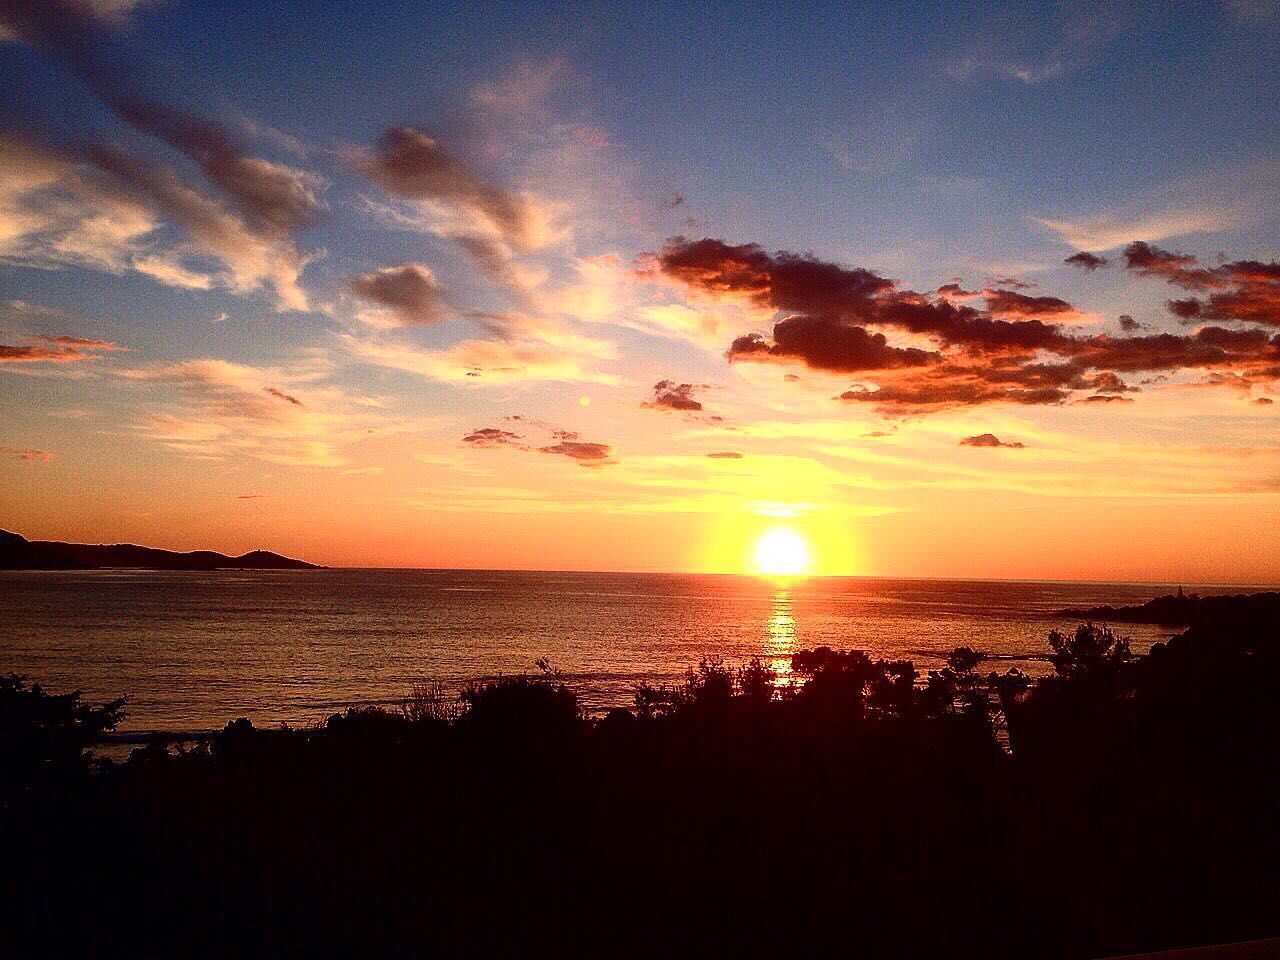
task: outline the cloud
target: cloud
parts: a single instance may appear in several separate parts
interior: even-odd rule
[[[563,441],[558,443],[538,448],[540,452],[565,456],[575,460],[582,466],[593,467],[606,465],[614,462],[611,458],[611,447],[606,444],[593,442],[571,441]]]
[[[77,144],[74,150],[0,133],[0,258],[25,265],[47,268],[75,265],[117,274],[135,270],[166,284],[188,288],[204,288],[216,284],[244,293],[266,286],[274,289],[280,309],[305,309],[308,301],[298,282],[307,261],[288,241],[254,232],[239,216],[181,180],[172,170],[134,158],[115,148],[97,144]],[[164,220],[174,221],[187,235],[190,241],[167,246],[158,232]],[[223,267],[211,271],[191,258],[214,257]]]
[[[463,436],[462,442],[475,449],[493,449],[508,448],[528,452],[535,452],[565,456],[584,466],[591,467],[614,464],[611,458],[611,447],[607,444],[580,440],[578,433],[560,428],[519,415],[512,415],[505,419],[514,422],[525,423],[549,434],[555,442],[541,445],[527,443],[523,435],[502,428],[490,427],[476,429]]]
[[[1020,318],[1049,317],[1061,318],[1065,315],[1075,314],[1076,310],[1071,304],[1059,298],[1048,296],[1029,296],[1012,290],[998,289],[990,289],[983,292],[991,316]]]
[[[733,340],[727,355],[731,362],[801,361],[812,369],[843,373],[854,373],[926,365],[938,358],[938,354],[917,348],[890,347],[885,336],[831,317],[792,316],[778,322],[774,327],[772,343],[758,334],[750,334]]]
[[[415,374],[433,380],[493,385],[537,381],[598,383],[615,385],[621,382],[618,376],[590,369],[599,358],[599,352],[589,340],[573,339],[559,345],[536,339],[520,338],[505,340],[466,340],[440,350],[423,350],[401,342],[370,340],[345,335],[341,338],[351,353],[366,362]]]
[[[1258,24],[1274,23],[1280,19],[1280,4],[1275,0],[1224,0],[1224,6],[1236,20],[1247,22],[1254,27]]]
[[[185,110],[171,108],[142,97],[128,96],[113,99],[112,103],[117,113],[136,128],[163,141],[192,160],[209,180],[225,192],[255,231],[271,236],[282,237],[312,225],[327,208],[315,194],[327,184],[319,175],[246,154],[225,125]]]
[[[1119,35],[1129,22],[1124,7],[1108,0],[1102,2],[1070,4],[1061,8],[1058,23],[1040,27],[1028,38],[1001,38],[990,28],[976,41],[964,45],[945,65],[945,72],[953,80],[966,81],[985,76],[1032,85],[1058,79],[1087,62]]]
[[[1085,251],[1080,251],[1065,258],[1064,263],[1082,268],[1091,272],[1104,266],[1108,263],[1107,258]]]
[[[350,278],[347,283],[353,291],[368,300],[390,309],[402,326],[435,325],[449,318],[450,313],[439,285],[429,268],[417,263],[408,263],[382,269]]]
[[[717,452],[711,452],[706,454],[707,457],[713,459],[741,459],[745,456],[741,452],[735,451],[719,451]]]
[[[652,397],[641,405],[647,408],[686,412],[699,412],[703,410],[703,403],[695,398],[694,393],[702,386],[689,383],[679,383],[669,379],[660,381],[654,385]]]
[[[1123,314],[1118,317],[1118,323],[1122,331],[1128,333],[1142,329],[1146,326],[1138,321],[1128,314]]]
[[[316,195],[327,183],[316,174],[248,155],[227,126],[194,112],[162,104],[140,92],[139,74],[130,58],[113,49],[109,32],[135,4],[116,0],[6,0],[0,7],[0,22],[11,35],[70,67],[98,98],[134,129],[158,139],[194,163],[228,203],[206,197],[156,161],[132,158],[115,148],[92,144],[42,148],[41,163],[48,169],[51,155],[64,169],[56,181],[64,196],[26,197],[28,214],[51,208],[67,220],[66,193],[77,194],[82,206],[114,208],[104,223],[99,209],[78,216],[80,231],[104,227],[114,235],[105,252],[95,252],[94,237],[73,238],[80,263],[118,272],[131,267],[170,285],[206,289],[213,282],[182,262],[186,251],[141,255],[137,245],[158,226],[155,218],[170,217],[191,235],[200,252],[223,259],[230,272],[218,282],[244,292],[265,283],[275,287],[281,309],[306,309],[306,300],[296,281],[306,262],[286,240],[288,235],[313,223],[326,208]],[[85,173],[87,165],[99,168],[97,177]]]
[[[189,234],[198,248],[222,260],[228,269],[219,281],[243,293],[268,284],[274,289],[281,309],[306,310],[309,303],[298,281],[307,261],[288,241],[256,231],[216,201],[184,183],[170,170],[135,159],[113,148],[93,144],[87,151],[88,160],[110,178],[117,187],[178,224]]]
[[[195,163],[212,183],[222,190],[256,232],[278,238],[312,224],[326,208],[315,193],[326,185],[319,175],[248,155],[227,126],[194,112],[162,104],[137,92],[138,80],[129,58],[111,56],[109,33],[137,3],[126,0],[6,0],[0,7],[0,22],[7,26],[11,35],[68,64],[121,119],[143,133],[160,140]]]
[[[959,441],[960,446],[992,448],[1000,448],[1021,449],[1026,446],[1020,442],[1004,442],[991,432],[978,435],[966,437]]]
[[[474,430],[462,438],[462,442],[478,447],[489,448],[503,446],[519,446],[522,436],[513,432],[491,427]]]
[[[1131,398],[1113,395],[1103,394],[1099,394],[1084,397],[1078,402],[1085,403],[1096,404],[1125,403],[1129,403],[1133,402]]]
[[[1227,262],[1209,268],[1193,255],[1172,252],[1141,242],[1134,242],[1125,249],[1126,267],[1140,276],[1163,279],[1172,285],[1207,296],[1173,300],[1168,303],[1169,309],[1183,321],[1234,321],[1280,327],[1280,262],[1241,260]]]
[[[361,152],[354,158],[357,169],[389,193],[411,200],[443,202],[468,217],[479,230],[478,234],[463,232],[474,244],[491,234],[520,250],[533,250],[546,242],[548,229],[544,214],[530,196],[506,190],[489,183],[449,153],[427,132],[411,127],[396,127],[387,130],[372,151]],[[484,258],[496,255],[491,248],[484,248]]]
[[[64,363],[98,359],[102,352],[120,351],[127,349],[113,342],[62,335],[54,336],[28,335],[23,338],[30,342],[20,345],[0,344],[0,364],[13,363],[32,363],[41,362]]]
[[[53,454],[43,450],[28,448],[13,448],[0,446],[0,455],[17,458],[17,460],[29,462],[50,462],[53,458]]]
[[[996,51],[977,51],[953,59],[947,64],[946,72],[949,77],[956,80],[967,80],[985,74],[1008,80],[1016,80],[1028,85],[1035,84],[1061,77],[1067,69],[1067,62],[1059,56],[1051,54],[1037,61]]]
[[[1052,230],[1077,250],[1107,251],[1120,247],[1138,238],[1152,243],[1197,233],[1211,233],[1259,224],[1269,218],[1280,201],[1280,162],[1268,160],[1246,164],[1218,166],[1205,174],[1174,180],[1107,210],[1073,218],[1055,217],[1032,218],[1038,223]]]
[[[930,127],[928,119],[905,102],[872,98],[868,103],[853,108],[857,115],[855,120],[827,133],[819,143],[843,170],[866,174],[877,174],[892,170],[909,159]]]
[[[746,337],[730,349],[730,357],[760,360],[774,357],[802,359],[812,367],[840,372],[924,365],[938,359],[922,349],[894,347],[859,327],[885,326],[937,338],[943,345],[962,344],[973,350],[1032,350],[1050,347],[1062,337],[1058,327],[1034,319],[1011,323],[945,297],[936,299],[899,287],[895,282],[863,268],[846,268],[814,258],[786,252],[770,255],[756,244],[730,245],[719,239],[690,240],[672,237],[657,259],[657,268],[665,275],[703,293],[744,298],[755,305],[796,314],[777,322],[772,345],[757,337]],[[997,302],[1014,310],[1022,303],[1012,291],[992,291]],[[1071,307],[1058,300],[1050,312],[1066,312]]]
[[[223,458],[245,456],[292,466],[335,467],[348,464],[342,448],[374,436],[407,429],[348,400],[341,392],[320,382],[329,374],[329,363],[317,354],[289,367],[259,367],[208,358],[120,371],[122,379],[148,387],[154,400],[146,405],[134,428],[141,434],[177,451],[196,456]],[[306,405],[295,394],[301,386],[309,392]]]
[[[268,386],[264,388],[265,392],[272,396],[282,400],[294,406],[305,406],[302,402],[294,396],[286,393],[277,388]]]
[[[731,245],[719,240],[673,238],[655,260],[658,271],[703,295],[742,299],[783,316],[774,323],[771,336],[755,333],[739,337],[729,346],[728,360],[801,364],[816,371],[869,378],[839,394],[842,401],[875,403],[880,410],[897,415],[928,409],[999,402],[1032,405],[1060,404],[1082,391],[1111,395],[1133,391],[1121,375],[1140,372],[1216,369],[1252,372],[1264,380],[1280,377],[1280,337],[1208,325],[1188,335],[1117,336],[1075,333],[1057,321],[1079,314],[1069,302],[1052,296],[1033,296],[1002,288],[982,290],[986,310],[961,301],[978,297],[954,283],[942,286],[934,296],[914,292],[863,268],[846,268],[805,255],[767,253],[756,244]],[[1196,307],[1197,315],[1247,317],[1263,322],[1279,266],[1242,260],[1209,271],[1187,256],[1170,254],[1145,244],[1134,244],[1125,252],[1130,269],[1200,288],[1215,284],[1223,291]],[[1249,307],[1232,309],[1222,300],[1230,292]]]

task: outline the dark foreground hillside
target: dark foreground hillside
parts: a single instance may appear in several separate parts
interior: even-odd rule
[[[919,679],[911,665],[825,649],[797,654],[792,667],[805,683],[780,689],[756,663],[733,672],[707,663],[679,690],[638,690],[635,708],[589,721],[553,674],[477,686],[458,703],[432,689],[418,690],[401,711],[353,710],[306,731],[263,731],[236,720],[207,746],[181,753],[155,744],[95,773],[84,749],[119,716],[120,703],[98,709],[9,680],[0,685],[5,938],[17,955],[241,956],[574,955],[724,956],[731,954],[974,957],[1089,957],[1280,934],[1280,826],[1274,812],[1280,777],[1280,648],[1273,633],[1200,625],[1138,659],[1105,628],[1050,637],[1055,674],[1033,684],[1017,674],[985,674],[980,654],[957,649],[947,669]]]

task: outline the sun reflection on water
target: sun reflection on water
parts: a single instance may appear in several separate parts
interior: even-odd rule
[[[776,673],[778,684],[786,686],[792,682],[791,669],[791,656],[797,650],[795,622],[793,614],[793,601],[790,591],[780,587],[773,596],[771,613],[766,625],[764,657],[768,666]]]

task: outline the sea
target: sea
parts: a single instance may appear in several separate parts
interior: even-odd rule
[[[126,737],[158,732],[198,735],[243,715],[259,726],[312,724],[352,705],[398,706],[416,683],[441,683],[451,690],[497,676],[539,672],[541,660],[577,691],[586,709],[596,712],[632,703],[637,686],[677,683],[704,658],[734,666],[759,657],[786,681],[792,652],[821,645],[865,650],[875,657],[912,659],[923,674],[960,644],[994,656],[993,669],[1045,673],[1048,631],[1075,625],[1054,614],[1065,608],[1136,604],[1177,589],[1175,584],[1070,583],[872,578],[812,578],[783,581],[744,576],[381,569],[327,569],[298,571],[169,572],[132,570],[0,572],[0,673],[17,673],[53,692],[79,690],[91,703],[127,696]],[[1128,624],[1115,627],[1141,651],[1170,634],[1169,628]],[[1202,594],[1244,592],[1240,587],[1196,587]]]

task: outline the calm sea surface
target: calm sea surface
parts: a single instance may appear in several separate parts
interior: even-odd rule
[[[1045,634],[1059,622],[1051,614],[1059,608],[1143,602],[1174,587],[1153,585],[938,581],[865,578],[816,578],[781,586],[758,578],[721,576],[384,570],[326,570],[275,572],[0,572],[0,672],[17,672],[54,690],[79,688],[92,700],[129,696],[127,730],[205,731],[242,715],[261,725],[310,722],[352,704],[397,704],[415,681],[436,680],[459,685],[476,678],[533,671],[535,659],[547,657],[592,708],[629,704],[636,685],[677,680],[703,656],[737,663],[758,655],[783,670],[793,650],[820,645],[862,648],[878,656],[911,657],[921,669],[937,666],[947,651],[962,643],[1001,656],[1030,673],[1044,672]],[[1121,628],[1142,651],[1169,631],[1135,624]],[[1230,588],[1201,588],[1201,592],[1241,592]]]

